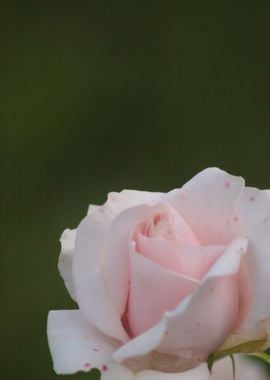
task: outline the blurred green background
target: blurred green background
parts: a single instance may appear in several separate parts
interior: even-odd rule
[[[89,203],[103,203],[108,191],[129,188],[164,191],[180,186],[195,173],[208,166],[219,166],[233,173],[243,175],[249,184],[270,189],[270,109],[269,105],[270,85],[270,1],[112,1],[61,2],[10,1],[0,3],[0,91],[1,197],[3,214],[1,229],[1,362],[0,379],[58,379],[52,369],[46,338],[46,322],[48,310],[74,308],[57,271],[59,248],[58,240],[63,228],[76,226],[86,212]],[[78,374],[68,379],[97,378],[97,374]]]

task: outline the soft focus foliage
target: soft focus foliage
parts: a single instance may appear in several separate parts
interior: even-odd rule
[[[91,200],[95,203],[102,203],[110,189],[134,188],[165,191],[178,186],[204,167],[215,165],[244,176],[248,183],[253,183],[260,188],[270,188],[269,160],[270,116],[269,99],[270,71],[269,39],[270,33],[269,15],[270,7],[269,1],[249,2],[187,2],[140,2],[122,1],[115,3],[109,1],[55,2],[17,1],[2,1],[0,16],[1,85],[0,96],[1,196],[3,214],[1,228],[2,258],[1,271],[1,320],[2,333],[0,377],[4,379],[33,379],[47,380],[59,378],[53,372],[48,350],[45,330],[47,311],[56,308],[75,308],[59,278],[56,266],[59,248],[56,243],[62,230],[67,226],[74,227],[85,214],[85,206]],[[97,379],[97,372],[92,377],[82,374],[69,379]]]

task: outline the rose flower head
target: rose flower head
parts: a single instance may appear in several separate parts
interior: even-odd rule
[[[246,187],[243,179],[229,174],[217,168],[208,168],[195,176],[181,188],[164,193],[127,190],[117,193],[110,193],[106,202],[101,206],[90,206],[87,215],[75,230],[66,229],[61,237],[62,248],[59,260],[59,269],[70,295],[78,305],[78,310],[50,311],[48,319],[48,338],[55,371],[60,374],[68,374],[98,368],[102,373],[102,379],[141,380],[160,379],[199,380],[210,379],[205,361],[217,352],[246,352],[264,350],[268,345],[270,306],[270,191]]]

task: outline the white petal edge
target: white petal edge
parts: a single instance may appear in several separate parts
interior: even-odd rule
[[[100,205],[96,205],[90,204],[88,208],[87,215],[89,215],[93,213],[101,207]]]
[[[106,369],[109,373],[112,360],[112,355],[117,347],[115,341],[106,337],[84,319],[79,310],[62,310],[58,311],[49,311],[47,330],[49,346],[53,362],[54,369],[57,374],[72,374],[81,371],[87,372],[94,368],[102,370]]]
[[[74,252],[73,271],[73,275],[76,297],[80,309],[87,320],[105,334],[112,337],[123,341],[127,341],[128,337],[121,323],[121,316],[111,301],[106,283],[104,278],[103,271],[104,251],[106,248],[108,232],[108,225],[94,218],[93,215],[88,215],[80,224],[77,229],[77,235]]]
[[[270,299],[269,295],[270,279],[269,273],[270,259],[270,191],[247,187],[237,203],[236,207],[236,211],[239,218],[239,228],[241,233],[248,237],[249,241],[249,253],[248,258],[251,287],[252,297],[251,295],[252,302],[250,310],[243,324],[236,332],[234,339],[235,343],[241,343],[245,341],[250,340],[265,338],[269,329],[270,311]]]
[[[66,287],[72,299],[76,302],[76,299],[73,278],[72,271],[73,259],[73,255],[75,243],[76,235],[76,229],[65,229],[60,238],[61,247],[61,251],[58,262],[58,268],[61,275],[64,281]]]
[[[192,230],[199,241],[204,245],[226,245],[238,235],[234,234],[236,225],[234,211],[234,206],[244,189],[244,181],[242,177],[234,176],[218,168],[207,168],[196,175],[192,178],[180,189],[175,189],[168,193],[165,197],[170,204],[180,213]]]
[[[127,209],[141,205],[148,205],[160,198],[164,195],[164,193],[143,191],[125,189],[119,192],[110,192],[108,195],[107,200],[102,206],[98,207],[94,207],[92,214],[99,220],[106,223],[110,223],[113,219],[123,211]]]

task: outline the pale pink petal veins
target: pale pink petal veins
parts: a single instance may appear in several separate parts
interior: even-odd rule
[[[67,289],[72,299],[76,301],[75,291],[74,287],[72,271],[74,249],[76,234],[76,230],[66,229],[62,234],[60,238],[61,246],[61,252],[59,257],[58,266],[59,271],[65,283]]]
[[[62,310],[60,311],[50,311],[48,318],[48,324],[47,329],[49,345],[52,357],[55,372],[59,374],[71,374],[80,371],[89,372],[93,367],[102,370],[105,365],[109,374],[112,355],[117,346],[114,340],[110,339],[99,332],[99,331],[86,321],[79,310]]]
[[[138,368],[140,365],[140,358],[155,351],[176,355],[182,358],[182,362],[176,362],[175,366],[195,366],[199,360],[205,359],[207,355],[219,348],[225,339],[232,331],[238,318],[239,308],[239,293],[237,277],[243,256],[247,249],[247,240],[243,238],[238,238],[231,244],[202,281],[198,291],[185,299],[171,312],[167,313],[162,317],[162,321],[141,335],[130,341],[116,351],[114,358],[120,362],[124,362],[130,359],[138,363]],[[159,362],[151,364],[158,367]]]
[[[128,314],[128,318],[132,335],[135,336],[145,331],[160,321],[162,314],[166,311],[171,310],[186,296],[197,288],[197,281],[187,277],[179,275],[160,266],[139,254],[135,250],[134,244],[130,243],[130,259],[131,267],[130,288]]]
[[[182,216],[190,227],[200,242],[204,245],[227,245],[231,240],[237,236],[235,232],[237,228],[238,217],[234,209],[235,204],[237,200],[244,188],[244,180],[240,177],[233,176],[217,168],[209,168],[199,173],[184,185],[182,189],[177,189],[169,192],[165,198]]]

